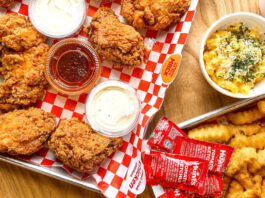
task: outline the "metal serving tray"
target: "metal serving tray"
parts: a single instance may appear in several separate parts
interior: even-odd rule
[[[202,123],[206,121],[217,117],[233,111],[238,110],[241,108],[249,106],[253,104],[262,99],[265,99],[265,94],[264,94],[254,98],[246,99],[233,103],[229,105],[207,113],[196,117],[191,119],[177,124],[179,128],[180,128],[183,130],[194,127],[197,125]]]
[[[33,164],[26,161],[21,160],[13,158],[8,156],[2,155],[0,155],[0,160],[26,169],[45,175],[74,185],[87,189],[97,192],[101,192],[100,191],[98,188],[96,183],[92,177],[90,177],[84,180],[79,180],[74,178],[69,174],[64,174],[67,172],[62,168],[58,167],[54,168],[49,168]],[[57,171],[60,170],[61,174]],[[53,170],[57,169],[56,170],[56,171]]]
[[[71,175],[65,174],[65,170],[61,168],[50,168],[45,167],[29,163],[25,161],[17,159],[4,155],[0,155],[0,160],[15,165],[31,170],[56,179],[67,182],[68,183],[73,184],[80,187],[98,192],[100,192],[93,178],[89,178],[85,180],[79,180],[72,177]],[[210,119],[217,117],[226,113],[234,111],[252,104],[258,101],[265,98],[265,94],[251,99],[246,99],[218,109],[202,115],[183,122],[177,124],[180,128],[184,130],[195,126]],[[63,174],[57,173],[59,169],[62,173]],[[53,169],[56,169],[57,171],[56,173]]]

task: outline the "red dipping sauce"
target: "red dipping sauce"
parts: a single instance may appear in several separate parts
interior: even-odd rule
[[[66,39],[59,42],[53,46],[50,50],[47,61],[46,66],[45,72],[47,79],[51,85],[61,93],[73,95],[74,94],[78,94],[86,92],[94,86],[100,75],[101,71],[101,66],[100,61],[98,56],[92,47],[87,43],[78,39]]]
[[[92,61],[85,54],[81,52],[76,50],[77,51],[72,51],[66,52],[60,57],[58,62],[57,63],[57,71],[62,79],[69,83],[73,83],[82,81],[84,78],[89,77],[93,73],[94,67]]]

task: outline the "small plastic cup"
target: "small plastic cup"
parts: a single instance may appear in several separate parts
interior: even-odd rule
[[[102,83],[101,83],[92,89],[88,98],[87,97],[86,106],[86,117],[88,122],[92,128],[92,129],[105,136],[110,137],[120,137],[124,136],[133,131],[133,129],[137,126],[139,119],[141,107],[140,102],[138,98],[134,89],[127,84],[120,81],[110,80],[109,80]],[[119,88],[122,90],[127,90],[125,91],[131,95],[129,96],[133,96],[133,100],[135,105],[136,110],[130,122],[127,123],[127,126],[117,127],[115,130],[113,126],[108,128],[105,123],[103,124],[99,122],[101,121],[96,119],[92,112],[92,108],[94,107],[93,103],[93,99],[98,100],[98,95],[97,95],[100,91],[113,88]],[[118,99],[115,103],[117,102],[119,103]],[[115,104],[113,104],[114,106],[115,108]]]
[[[85,0],[83,0],[81,1],[83,9],[79,11],[81,12],[83,16],[80,20],[80,21],[76,23],[76,25],[71,28],[73,29],[67,32],[61,33],[58,34],[49,32],[44,26],[40,25],[38,21],[35,17],[33,10],[34,10],[34,7],[35,3],[39,0],[31,0],[29,4],[29,17],[34,27],[41,33],[46,36],[51,38],[60,39],[70,37],[77,33],[80,29],[81,29],[86,17],[87,7]],[[55,18],[54,20],[56,20]]]
[[[92,89],[98,80],[101,74],[101,69],[102,71],[100,59],[93,47],[87,42],[81,40],[79,39],[71,38],[69,39],[65,39],[57,43],[50,48],[45,67],[45,75],[47,79],[51,86],[61,93],[69,95],[75,95],[79,94],[84,93]],[[68,83],[61,77],[56,64],[60,61],[60,57],[70,51],[74,51],[75,50],[81,50],[81,53],[88,54],[89,58],[92,62],[91,66],[93,66],[93,70],[89,70],[90,75],[85,77],[80,83]]]

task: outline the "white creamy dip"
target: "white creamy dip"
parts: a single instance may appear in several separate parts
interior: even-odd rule
[[[133,89],[126,84],[118,81],[108,81],[98,85],[96,88],[94,88],[89,96],[86,106],[86,114],[91,127],[97,131],[109,136],[120,136],[124,135],[132,130],[138,118],[139,113],[140,109],[138,100]]]
[[[81,26],[83,22],[86,10],[85,8],[86,6],[84,0],[33,0],[30,5],[30,17],[35,27],[42,33],[52,37],[54,36],[67,35],[75,33]]]

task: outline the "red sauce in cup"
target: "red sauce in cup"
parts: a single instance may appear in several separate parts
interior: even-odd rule
[[[93,64],[91,60],[87,55],[80,51],[76,50],[72,50],[62,54],[57,63],[57,64],[56,68],[58,73],[62,80],[66,81],[66,83],[76,83],[80,82],[85,78],[89,78],[93,72],[93,68],[94,68]]]
[[[76,39],[66,39],[59,42],[53,46],[50,50],[49,55],[47,60],[45,72],[47,79],[51,85],[61,93],[70,94],[79,94],[87,91],[93,87],[100,75],[101,71],[101,65],[98,56],[92,47],[87,43],[83,41]]]

